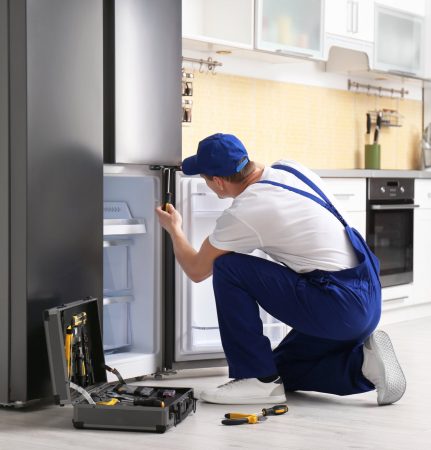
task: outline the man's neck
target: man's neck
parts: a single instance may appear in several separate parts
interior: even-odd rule
[[[250,185],[255,183],[261,179],[264,170],[264,166],[260,164],[256,164],[256,169],[245,178],[242,182],[235,185],[234,190],[235,191],[233,197],[235,197],[239,195]]]

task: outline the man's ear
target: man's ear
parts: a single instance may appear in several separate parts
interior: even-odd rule
[[[224,186],[225,181],[221,178],[217,176],[214,176],[213,179],[217,186],[220,190],[224,190],[225,184]]]

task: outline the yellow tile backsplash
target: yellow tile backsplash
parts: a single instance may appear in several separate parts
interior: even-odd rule
[[[388,98],[348,91],[221,74],[195,73],[193,99],[192,123],[183,126],[182,141],[183,157],[194,154],[199,141],[209,135],[219,132],[234,134],[242,140],[251,158],[267,165],[281,158],[293,159],[315,169],[341,169],[364,168],[364,146],[366,142],[366,111],[377,109],[394,109],[404,116],[402,127],[382,127],[379,141],[381,145],[381,169],[418,169],[420,164],[420,145],[422,122],[422,102],[417,100]]]

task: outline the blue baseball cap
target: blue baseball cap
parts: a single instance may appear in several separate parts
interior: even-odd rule
[[[187,158],[182,163],[182,170],[184,174],[189,175],[203,174],[213,176],[229,176],[241,171],[249,161],[247,152],[241,141],[233,135],[227,134],[217,133],[206,138],[199,142],[197,154]],[[241,162],[245,157],[246,159]]]

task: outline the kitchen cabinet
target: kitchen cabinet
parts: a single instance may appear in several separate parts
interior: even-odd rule
[[[374,39],[374,0],[330,0],[325,2],[325,33],[330,33],[338,36],[372,42]]]
[[[182,37],[188,41],[192,40],[195,44],[195,48],[203,50],[210,49],[215,50],[224,48],[226,46],[231,47],[253,49],[254,21],[254,0],[182,0]],[[191,46],[191,42],[186,42],[187,47]]]
[[[416,15],[425,16],[426,12],[426,6],[427,0],[373,0],[378,5],[385,6]],[[330,3],[333,0],[329,0]]]
[[[293,56],[322,58],[323,54],[323,33],[324,29],[323,12],[323,0],[290,0],[289,2],[277,0],[256,0],[256,38],[255,45],[257,49],[275,52]]]
[[[415,77],[419,77],[423,76],[424,72],[425,21],[424,17],[395,9],[386,7],[376,4],[375,9],[375,36],[374,59],[373,69],[381,70],[397,74]]]
[[[366,225],[366,178],[325,178],[324,181],[328,188],[328,192],[331,193],[334,199],[334,204],[350,226],[357,229],[365,239]]]
[[[415,179],[415,203],[419,205],[414,214],[414,251],[413,255],[414,259],[414,299],[415,303],[419,303],[431,300],[430,278],[429,261],[431,253],[431,179]]]

